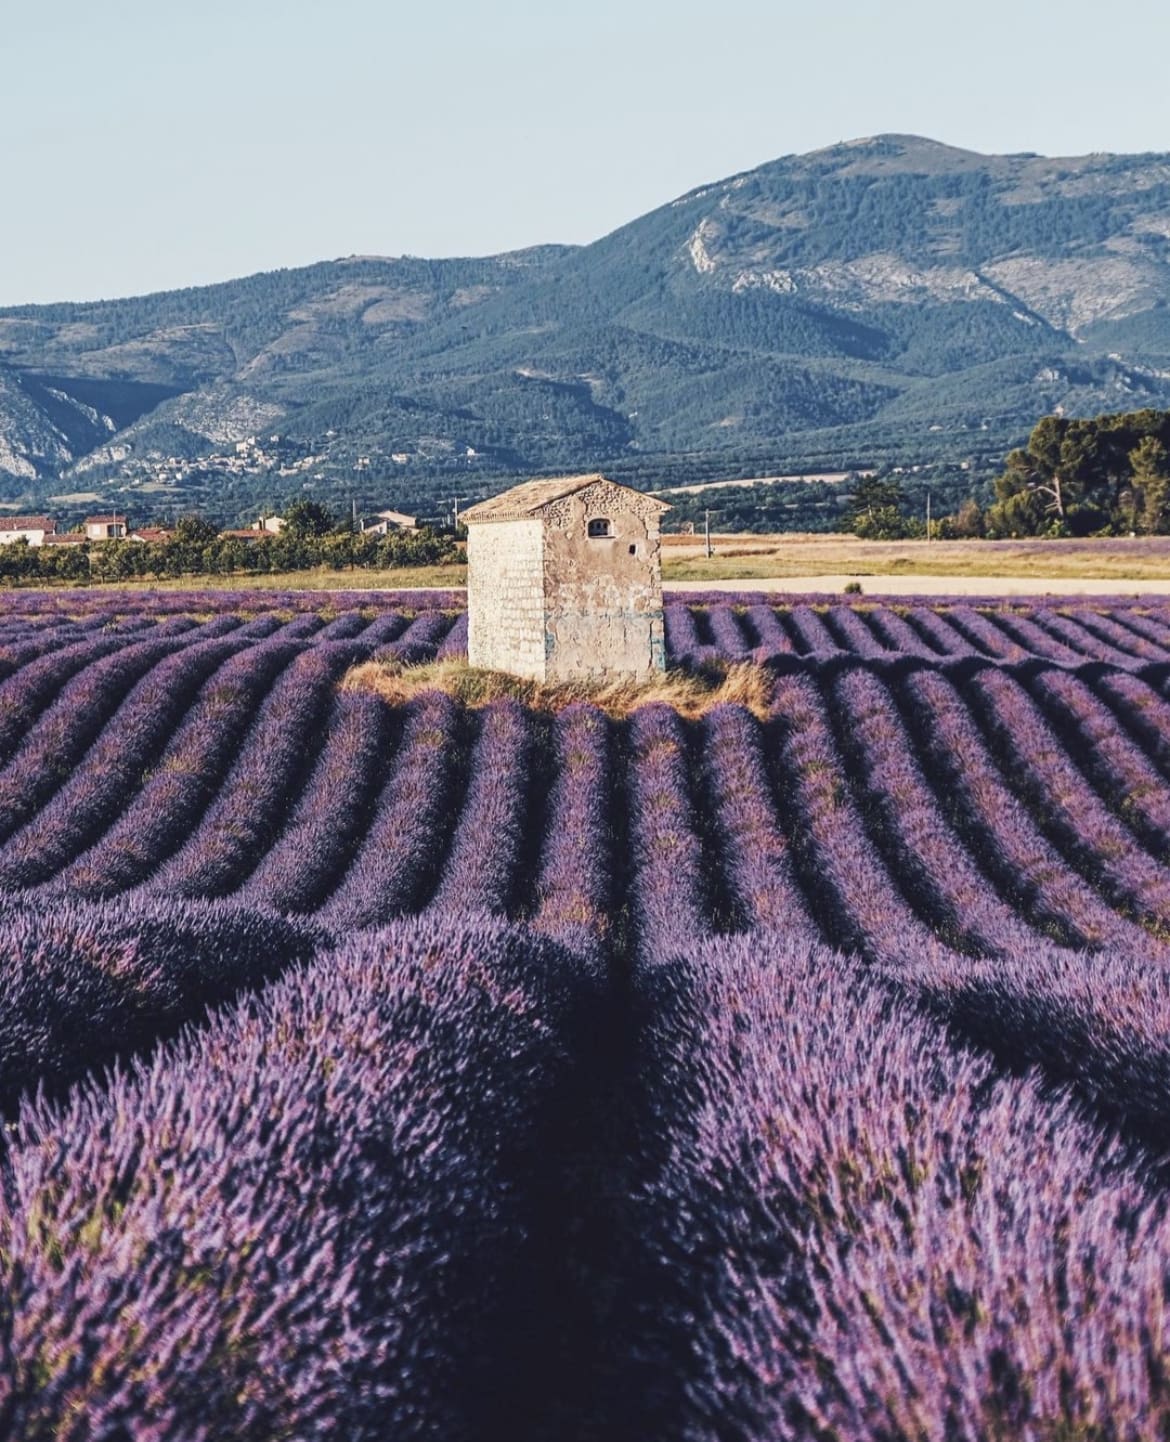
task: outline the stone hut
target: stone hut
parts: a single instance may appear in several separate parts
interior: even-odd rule
[[[468,528],[468,652],[470,664],[544,681],[588,677],[646,677],[665,668],[665,654],[659,523],[667,504],[596,474],[529,481],[467,510],[462,517]]]

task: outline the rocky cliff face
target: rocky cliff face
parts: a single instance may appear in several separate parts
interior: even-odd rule
[[[793,157],[696,192],[675,204],[703,211],[686,247],[696,273],[736,292],[758,287],[857,310],[890,303],[1000,303],[1078,339],[1096,321],[1124,319],[1165,304],[1170,295],[1170,157],[1097,155],[1064,160],[1030,156],[986,157],[913,137],[887,136],[851,142],[803,157]]]

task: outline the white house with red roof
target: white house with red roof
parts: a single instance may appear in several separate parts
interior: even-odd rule
[[[24,540],[31,546],[41,546],[45,544],[46,538],[55,534],[56,524],[52,518],[44,516],[14,516],[0,518],[0,545]]]

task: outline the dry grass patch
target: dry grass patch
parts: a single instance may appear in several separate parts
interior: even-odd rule
[[[614,718],[624,718],[641,706],[657,702],[668,704],[685,718],[696,718],[720,703],[740,704],[762,720],[768,715],[773,684],[766,668],[743,662],[711,664],[698,673],[672,669],[647,681],[621,680],[544,683],[490,670],[470,667],[463,659],[449,659],[416,665],[374,661],[351,668],[341,683],[344,689],[371,691],[397,707],[428,691],[441,690],[470,708],[483,707],[499,699],[511,698],[532,709],[557,713],[573,703],[588,702]]]

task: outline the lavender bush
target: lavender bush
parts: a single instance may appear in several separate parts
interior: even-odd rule
[[[281,835],[235,894],[238,900],[290,913],[311,912],[321,905],[345,871],[364,836],[370,813],[370,798],[377,795],[387,753],[392,751],[395,735],[392,713],[376,696],[352,691],[339,693],[332,701],[321,751]]]
[[[215,794],[230,765],[241,735],[245,734],[276,676],[299,653],[297,643],[273,639],[252,646],[232,658],[204,685],[184,724],[175,734],[158,765],[109,831],[60,874],[53,884],[67,893],[92,899],[111,895],[142,882],[179,848]]]
[[[1030,1080],[1000,1080],[985,1062],[950,1047],[944,1033],[899,1007],[839,957],[761,938],[711,943],[686,959],[638,975],[642,1104],[658,1121],[645,1181],[632,1198],[630,1220],[646,1262],[630,1288],[629,1375],[620,1416],[628,1436],[667,1436],[689,1442],[898,1438],[1091,1437],[1118,1441],[1158,1435],[1170,1422],[1161,1340],[1168,1320],[1164,1281],[1170,1224],[1117,1154],[1063,1102],[1042,1096]]]
[[[319,1438],[468,1440],[507,1434],[524,1420],[525,1396],[541,1383],[518,1363],[539,1364],[545,1342],[536,1317],[550,1305],[543,1242],[558,1164],[553,1121],[563,1107],[587,976],[552,946],[505,929],[446,922],[368,933],[234,1008],[101,1092],[82,1088],[60,1108],[27,1107],[12,1138],[0,1222],[0,1307],[7,1321],[0,1376],[6,1434],[15,1437]]]
[[[478,737],[470,758],[470,782],[444,869],[430,906],[435,912],[509,914],[519,887],[528,797],[526,783],[531,766],[533,744],[532,725],[523,708],[511,700],[493,702],[480,713]]]
[[[207,897],[226,894],[238,887],[271,845],[315,755],[336,682],[356,656],[354,646],[338,641],[324,641],[296,657],[259,707],[255,721],[215,799],[182,849],[152,875],[147,884],[154,894]]]
[[[450,836],[449,817],[457,782],[455,764],[460,743],[457,733],[458,709],[449,696],[438,692],[425,694],[410,705],[399,752],[379,796],[373,816],[350,867],[320,914],[330,926],[340,929],[377,925],[423,906],[435,887]]]
[[[1005,782],[964,702],[948,678],[926,669],[910,672],[897,682],[907,713],[914,718],[917,737],[936,792],[946,801],[948,815],[999,891],[1038,929],[1060,943],[1093,948],[1112,946],[1135,953],[1160,947],[1153,937],[1109,907],[1089,884],[1070,867],[1037,826],[1025,805]]]
[[[579,703],[566,708],[555,720],[555,779],[550,800],[533,916],[534,929],[596,956],[603,945],[614,942],[615,866],[612,808],[615,790],[612,778],[614,748],[609,720],[597,708]]]
[[[0,1111],[11,1117],[20,1094],[38,1087],[54,1095],[86,1072],[148,1047],[202,1014],[206,1007],[260,984],[292,964],[308,960],[324,939],[319,929],[223,904],[202,905],[126,900],[116,909],[82,903],[66,903],[50,909],[9,903],[0,910],[0,985],[6,1002],[0,1013]]]

